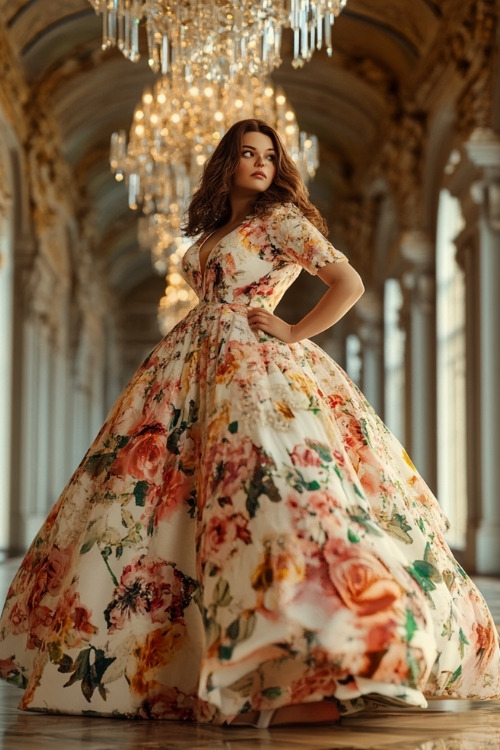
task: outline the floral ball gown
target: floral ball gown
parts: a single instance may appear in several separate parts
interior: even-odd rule
[[[199,304],[160,342],[129,383],[32,544],[10,588],[0,624],[0,675],[23,690],[22,709],[221,723],[235,713],[332,698],[343,712],[358,709],[370,695],[415,706],[426,706],[426,695],[492,699],[500,696],[498,636],[483,597],[453,557],[444,538],[447,520],[403,449],[340,367],[310,340],[290,345],[250,330],[246,313],[249,304],[272,310],[303,268],[314,274],[323,264],[347,260],[289,203],[262,217],[252,215],[214,247],[202,274],[197,242],[184,255],[184,274],[199,296]]]

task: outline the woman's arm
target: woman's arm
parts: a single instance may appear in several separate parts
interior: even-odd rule
[[[312,337],[329,328],[341,319],[362,295],[364,288],[361,278],[349,263],[341,261],[328,264],[317,270],[317,275],[330,287],[312,310],[301,319],[297,324],[291,325],[269,312],[260,308],[248,307],[248,319],[250,327],[254,332],[260,330],[273,336],[287,343],[295,343],[303,339]]]

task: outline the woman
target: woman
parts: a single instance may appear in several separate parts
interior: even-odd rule
[[[184,272],[201,301],[151,353],[110,412],[107,421],[33,543],[11,587],[0,625],[0,674],[25,690],[21,705],[25,709],[271,726],[291,722],[335,722],[341,713],[361,708],[370,700],[425,707],[425,695],[486,699],[499,697],[499,654],[497,633],[483,598],[452,556],[443,536],[447,526],[437,503],[403,450],[342,370],[308,338],[336,323],[363,293],[360,277],[324,237],[325,223],[309,201],[297,170],[273,129],[258,120],[244,120],[230,128],[209,160],[188,212],[186,235],[202,237],[185,253]],[[293,326],[273,315],[273,310],[303,267],[329,287],[314,309]]]

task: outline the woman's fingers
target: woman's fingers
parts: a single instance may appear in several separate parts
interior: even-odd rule
[[[248,310],[248,320],[251,330],[255,332],[259,330],[276,337],[285,342],[291,343],[291,326],[276,316],[269,312],[260,308],[254,308],[250,307]]]

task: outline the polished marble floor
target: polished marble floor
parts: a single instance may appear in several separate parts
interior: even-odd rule
[[[378,710],[345,719],[339,727],[302,727],[261,730],[246,728],[223,729],[174,723],[130,721],[80,717],[59,717],[21,712],[16,709],[20,691],[0,682],[0,750],[128,750],[261,750],[265,748],[278,750],[500,750],[500,702],[472,703],[465,701],[433,701],[427,710],[396,711]],[[481,578],[476,580],[484,594],[498,623],[500,623],[500,580]],[[1,600],[17,564],[9,562],[0,564],[0,596]]]

